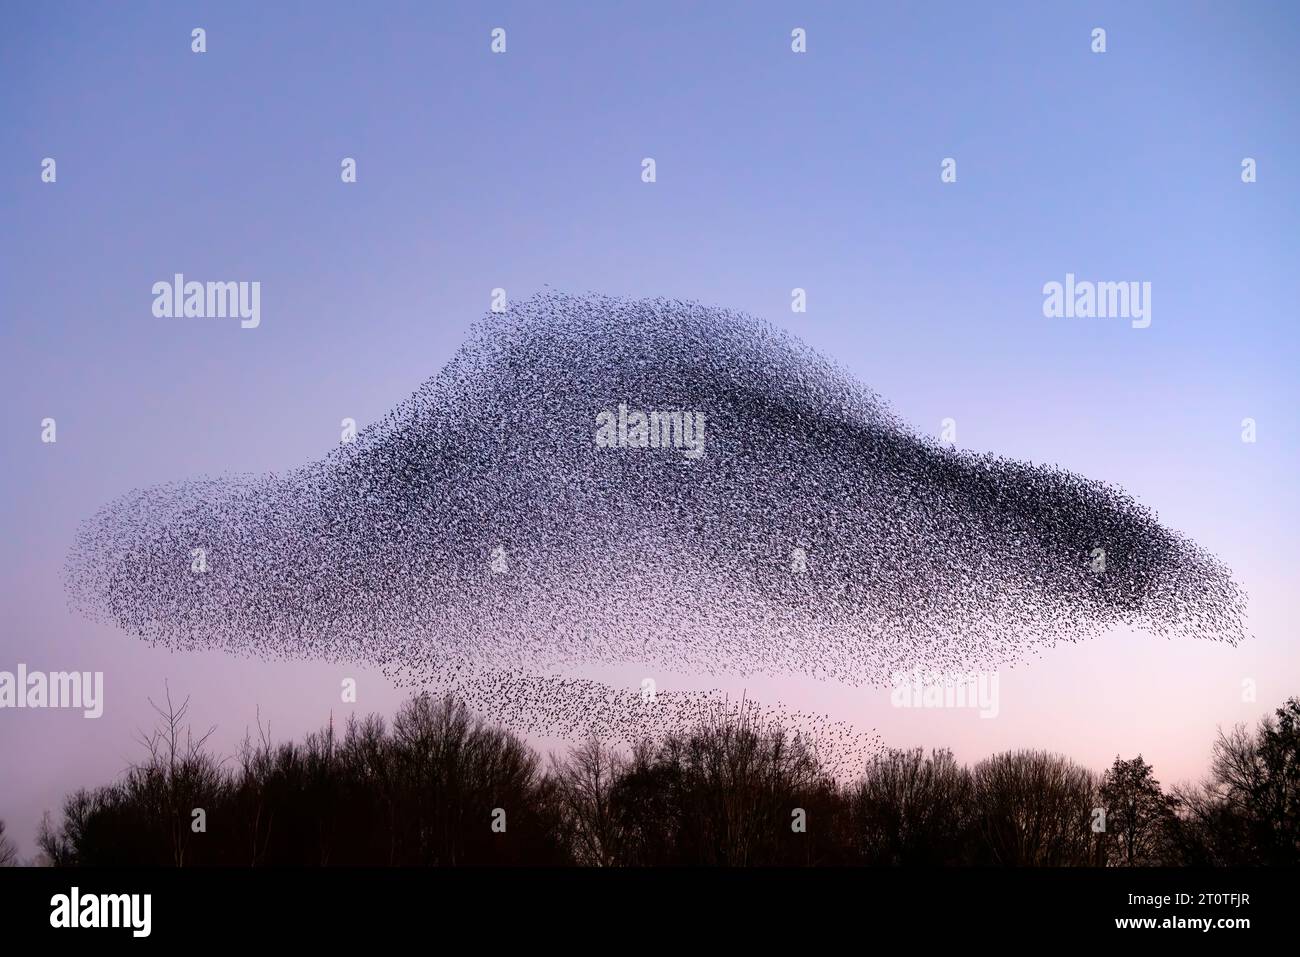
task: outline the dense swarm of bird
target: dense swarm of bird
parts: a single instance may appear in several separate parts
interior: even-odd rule
[[[799,673],[861,685],[913,668],[947,672],[996,667],[1062,641],[1077,641],[1124,623],[1166,636],[1188,635],[1234,643],[1243,635],[1244,597],[1222,564],[1117,488],[1060,469],[956,450],[908,429],[876,394],[792,336],[746,316],[689,302],[545,293],[481,320],[447,366],[392,412],[317,462],[286,474],[161,486],[125,495],[84,524],[67,563],[72,604],[144,639],[167,646],[374,663],[399,682],[453,690],[479,709],[531,730],[627,739],[699,716],[719,695],[659,692],[650,706],[640,692],[562,677],[575,667],[632,662],[698,676]],[[625,408],[703,414],[703,455],[689,456],[679,447],[607,447],[596,442],[598,415]],[[811,731],[869,748],[874,738],[801,713]]]

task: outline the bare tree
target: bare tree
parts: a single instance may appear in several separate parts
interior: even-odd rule
[[[258,716],[256,740],[249,732],[232,771],[204,749],[210,736],[189,733],[188,699],[177,706],[168,694],[153,732],[140,736],[148,756],[116,783],[68,795],[56,822],[47,815],[36,836],[43,859],[56,866],[588,864],[597,866],[878,864],[901,865],[1003,864],[1016,865],[1295,863],[1300,855],[1300,701],[1293,699],[1251,733],[1242,727],[1219,735],[1207,784],[1165,795],[1142,757],[1116,761],[1101,779],[1062,756],[1034,751],[999,753],[968,770],[947,751],[895,751],[876,758],[856,783],[842,787],[828,775],[812,743],[743,702],[717,707],[692,728],[640,741],[623,753],[593,739],[550,761],[548,774],[524,740],[475,716],[458,699],[418,695],[403,704],[389,726],[378,716],[350,719],[341,737],[330,724],[301,741],[275,744]],[[223,830],[218,840],[199,839],[190,827],[194,807],[203,807]],[[1105,833],[1093,831],[1098,808],[1107,814]],[[0,857],[13,857],[6,836],[0,826]]]
[[[1017,751],[996,755],[976,764],[973,774],[973,799],[977,823],[990,863],[1013,866],[1055,866],[1095,864],[1101,845],[1092,829],[1093,811],[1099,800],[1093,774],[1062,756],[1039,751]]]
[[[271,838],[274,821],[274,810],[267,800],[267,786],[274,764],[274,752],[271,742],[269,722],[263,726],[258,708],[256,715],[258,741],[254,742],[247,728],[238,755],[239,766],[235,786],[241,811],[239,817],[247,833],[248,866],[256,867],[262,862]]]
[[[1118,756],[1103,778],[1100,788],[1101,805],[1106,813],[1104,837],[1107,864],[1119,866],[1151,866],[1167,863],[1170,856],[1171,829],[1175,823],[1176,798],[1165,794],[1152,773],[1152,767],[1139,756],[1126,762]]]
[[[849,794],[852,821],[851,838],[860,861],[880,865],[937,865],[961,863],[966,858],[972,838],[971,804],[972,784],[969,770],[956,764],[951,751],[937,750],[927,756],[920,748],[912,750],[895,750],[875,758]]]
[[[837,842],[832,823],[837,792],[807,740],[761,718],[756,708],[742,700],[738,705],[719,705],[692,730],[638,745],[611,793],[611,810],[617,824],[623,862],[637,864],[695,864],[737,866],[771,864],[813,864],[823,862]],[[792,825],[792,814],[813,822],[796,832]]]
[[[166,684],[165,708],[148,699],[160,720],[150,732],[141,732],[139,740],[149,754],[146,761],[132,765],[128,771],[124,787],[138,805],[152,809],[164,826],[172,865],[182,868],[192,836],[192,811],[215,803],[224,782],[219,762],[203,749],[215,730],[214,726],[196,739],[186,721],[190,704],[188,696],[178,707],[173,702]]]
[[[1220,731],[1213,750],[1210,776],[1200,787],[1184,786],[1174,790],[1180,801],[1179,832],[1181,853],[1187,863],[1295,865],[1300,862],[1300,699],[1292,697],[1271,716],[1263,717],[1254,733],[1239,724],[1228,732]]]
[[[0,818],[0,867],[15,866],[18,862],[18,857],[16,845],[12,842],[6,834],[6,828],[4,820]]]
[[[619,854],[619,824],[613,810],[613,787],[623,772],[624,762],[616,752],[596,738],[592,738],[583,745],[570,749],[566,760],[561,761],[553,756],[551,773],[556,785],[562,813],[567,827],[567,835],[578,863],[593,866],[610,866],[618,862]]]

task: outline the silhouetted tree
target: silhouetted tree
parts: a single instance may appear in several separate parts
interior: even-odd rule
[[[556,786],[562,816],[566,827],[565,838],[571,847],[577,863],[592,866],[609,866],[619,863],[624,849],[619,819],[614,813],[613,796],[615,785],[624,772],[625,761],[610,747],[593,737],[583,745],[571,749],[563,762],[553,756],[551,774]]]
[[[1300,698],[1293,697],[1275,711],[1274,718],[1265,717],[1261,722],[1255,742],[1256,763],[1241,783],[1250,798],[1252,834],[1263,863],[1274,865],[1294,865],[1300,863]]]
[[[122,782],[68,796],[58,826],[46,819],[37,840],[48,861],[56,865],[194,865],[462,864],[569,863],[556,788],[539,770],[540,758],[517,737],[473,718],[461,703],[419,696],[402,705],[389,731],[378,717],[350,721],[341,742],[331,725],[297,743],[274,744],[259,721],[257,742],[247,734],[234,771],[203,749],[208,736],[195,737],[183,729],[187,705],[159,707],[160,726],[141,738],[148,757],[127,770]],[[192,829],[192,809],[205,810],[207,831]],[[497,809],[503,829],[492,829]]]
[[[1300,863],[1300,699],[1292,697],[1271,716],[1263,718],[1254,734],[1239,724],[1231,732],[1220,731],[1214,746],[1209,779],[1200,786],[1175,789],[1182,809],[1178,830],[1179,846],[1184,862],[1194,864],[1248,864],[1293,865]]]
[[[5,832],[6,828],[3,819],[0,819],[0,867],[15,866],[18,861],[18,857],[16,845],[9,839]]]
[[[875,758],[850,793],[851,839],[860,862],[875,865],[948,865],[968,861],[972,842],[972,780],[969,770],[956,764],[951,751],[935,750],[928,756],[920,748],[913,750],[894,750]]]
[[[1103,777],[1100,789],[1101,805],[1106,812],[1104,840],[1107,864],[1118,866],[1151,866],[1166,863],[1170,860],[1171,829],[1175,824],[1175,813],[1178,803],[1177,799],[1162,792],[1159,782],[1153,777],[1151,765],[1145,763],[1140,755],[1126,762],[1118,756]]]
[[[147,753],[147,759],[130,767],[121,789],[121,803],[129,810],[146,817],[150,830],[161,829],[162,844],[174,867],[186,866],[186,850],[195,836],[193,812],[197,809],[206,812],[220,803],[226,782],[218,760],[204,750],[215,727],[195,738],[186,722],[191,700],[187,698],[177,707],[166,689],[165,708],[149,700],[159,719],[153,730],[141,733],[140,740]]]
[[[620,843],[620,862],[630,864],[768,865],[828,863],[842,858],[842,841],[836,831],[836,812],[840,794],[806,739],[758,721],[753,709],[742,702],[737,708],[721,707],[689,732],[665,735],[655,746],[648,742],[640,744],[612,790],[611,807]]]
[[[114,818],[112,803],[116,795],[113,786],[92,790],[80,789],[65,798],[60,821],[57,825],[46,811],[38,831],[37,842],[46,860],[53,866],[60,867],[120,863],[98,853],[100,846],[109,847],[127,835],[115,836],[115,830],[122,825]],[[134,843],[139,843],[139,834],[130,835]]]
[[[188,699],[176,708],[168,695],[155,730],[141,736],[147,757],[110,785],[69,794],[56,823],[47,813],[36,836],[43,860],[55,866],[586,864],[600,866],[707,865],[1012,865],[1296,863],[1300,856],[1300,700],[1291,699],[1252,734],[1241,727],[1219,735],[1207,783],[1166,796],[1142,757],[1116,761],[1100,780],[1062,756],[1032,751],[1001,753],[966,769],[947,751],[892,751],[873,759],[857,782],[843,787],[829,776],[811,741],[767,720],[748,704],[720,707],[694,728],[641,741],[623,752],[594,739],[551,761],[545,774],[539,756],[516,735],[485,723],[455,699],[419,695],[402,704],[390,725],[378,716],[351,717],[341,735],[329,724],[298,742],[275,743],[260,718],[230,767],[206,750],[207,734],[195,737],[187,729]],[[0,862],[12,856],[12,845],[0,824]],[[207,831],[191,827],[195,807],[206,811]],[[1106,811],[1106,830],[1094,833],[1095,809]]]
[[[1086,865],[1097,863],[1100,842],[1092,829],[1093,811],[1099,800],[1093,774],[1062,756],[1039,751],[1017,751],[996,755],[978,763],[973,770],[973,811],[982,843],[975,862],[1014,866]]]

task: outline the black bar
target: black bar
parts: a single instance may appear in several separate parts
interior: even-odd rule
[[[1295,869],[1038,869],[1032,870],[712,869],[230,869],[134,870],[20,868],[0,870],[0,923],[7,943],[33,938],[66,939],[73,929],[51,927],[54,895],[118,894],[150,894],[149,940],[178,944],[323,943],[359,936],[376,943],[418,935],[440,949],[518,938],[539,947],[545,934],[560,946],[596,940],[589,935],[599,929],[607,945],[684,945],[706,939],[771,941],[776,936],[832,933],[877,947],[899,932],[918,945],[970,935],[988,942],[1058,943],[1102,937],[1183,941],[1194,935],[1228,944],[1273,938],[1295,930]],[[139,942],[129,927],[88,929],[76,928],[80,942]],[[1247,922],[1240,926],[1188,926],[1205,919]],[[1154,919],[1152,927],[1118,926],[1119,920]]]

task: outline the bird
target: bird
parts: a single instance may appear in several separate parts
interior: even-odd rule
[[[392,411],[314,461],[282,474],[200,477],[125,493],[82,522],[65,563],[65,586],[73,609],[156,645],[283,659],[370,662],[398,685],[458,695],[482,714],[536,732],[629,742],[725,714],[761,722],[785,721],[852,763],[881,746],[876,733],[805,710],[730,698],[720,690],[661,689],[649,704],[637,688],[619,688],[578,674],[633,663],[655,672],[718,678],[796,675],[858,687],[885,686],[901,671],[984,669],[1023,661],[1058,643],[1082,641],[1123,623],[1161,635],[1238,643],[1244,635],[1245,595],[1221,562],[1115,485],[1051,466],[955,448],[908,426],[882,397],[789,332],[743,313],[679,299],[572,295],[549,288],[478,320],[449,362]]]

